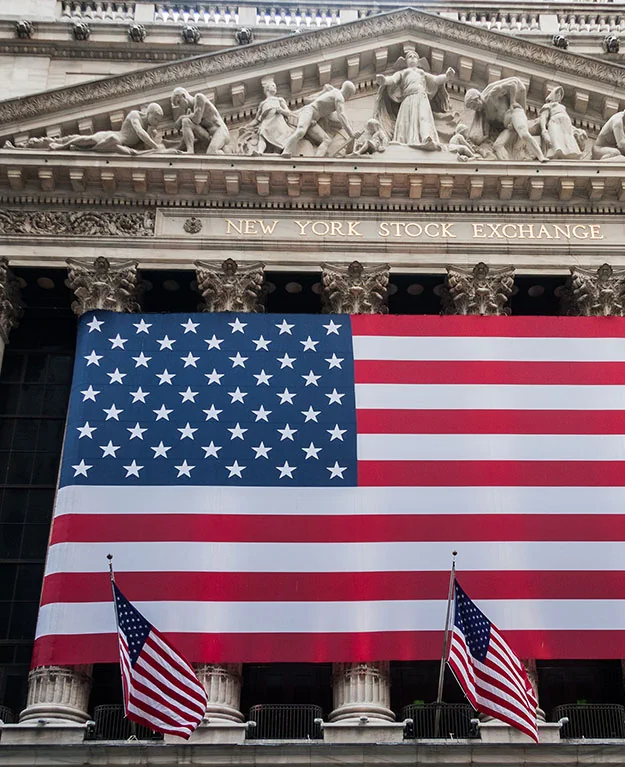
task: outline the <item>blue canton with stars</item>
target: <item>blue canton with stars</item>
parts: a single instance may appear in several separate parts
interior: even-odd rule
[[[484,662],[489,648],[491,626],[490,622],[469,598],[456,581],[455,586],[455,602],[454,625],[463,633],[472,656],[480,662]]]
[[[136,315],[94,311],[81,318],[60,481],[63,485],[145,485],[352,486],[357,484],[356,424],[353,356],[350,317],[342,315],[175,314],[163,315]]]
[[[152,628],[151,624],[146,620],[126,598],[117,587],[114,583],[113,586],[117,617],[119,626],[126,638],[131,665],[134,665]]]

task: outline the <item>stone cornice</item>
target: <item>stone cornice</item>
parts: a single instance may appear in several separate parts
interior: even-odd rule
[[[96,60],[112,60],[141,62],[157,64],[180,60],[182,51],[180,44],[162,45],[155,47],[143,47],[135,46],[131,47],[126,43],[99,43],[91,42],[87,48],[83,43],[68,41],[56,41],[24,40],[19,39],[5,40],[0,40],[0,54],[10,55],[47,56],[53,58]]]
[[[435,40],[457,43],[501,56],[507,60],[517,59],[550,69],[559,77],[568,75],[588,81],[588,88],[599,85],[615,88],[625,86],[625,71],[623,67],[502,34],[481,29],[412,9],[408,8],[340,25],[275,39],[270,41],[194,57],[123,75],[7,101],[0,103],[0,125],[15,124],[45,115],[94,104],[136,94],[138,102],[144,103],[148,93],[160,87],[174,87],[182,82],[195,81],[226,73],[235,73],[249,68],[263,66],[270,62],[292,61],[298,57],[326,49],[355,43],[378,42],[381,36],[394,34],[426,36]]]

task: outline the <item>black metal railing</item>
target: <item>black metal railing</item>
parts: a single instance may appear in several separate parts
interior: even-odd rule
[[[568,718],[568,723],[563,724],[560,734],[562,739],[580,739],[584,738],[593,739],[625,739],[625,706],[613,704],[566,704],[554,707],[552,711],[552,721],[558,721],[563,718]]]
[[[95,725],[88,738],[92,740],[127,740],[133,736],[140,740],[161,740],[163,736],[146,727],[134,724],[125,718],[122,704],[95,706],[93,718]]]
[[[412,704],[404,707],[401,712],[400,720],[412,719],[413,725],[406,728],[406,738],[431,739],[435,738],[448,739],[462,739],[478,737],[476,728],[470,721],[476,717],[476,713],[469,704],[440,703],[431,703],[427,704]],[[436,731],[437,708],[440,711],[438,733]]]
[[[4,706],[0,706],[0,722],[7,724],[11,724],[15,722],[15,718],[12,710]]]
[[[316,705],[298,704],[261,704],[250,707],[248,721],[256,721],[256,727],[248,729],[248,738],[259,739],[279,739],[284,740],[307,739],[318,739],[322,737],[320,725],[314,721],[322,718],[322,708]]]

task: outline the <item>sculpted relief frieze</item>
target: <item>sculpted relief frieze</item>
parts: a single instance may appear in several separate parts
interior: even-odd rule
[[[111,237],[141,237],[154,236],[155,214],[151,212],[133,212],[129,213],[84,211],[43,210],[31,211],[2,209],[0,213],[0,235],[30,235],[94,237],[98,236]]]

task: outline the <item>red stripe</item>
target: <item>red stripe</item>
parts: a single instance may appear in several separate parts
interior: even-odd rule
[[[504,317],[459,316],[419,315],[352,315],[351,319],[352,333],[356,336],[368,335],[373,336],[417,336],[504,337],[592,337],[621,338],[625,337],[625,318],[611,317],[582,317],[526,316]]]
[[[156,542],[179,541],[214,542],[257,542],[312,543],[420,541],[447,541],[452,529],[454,541],[568,541],[591,540],[598,541],[625,540],[625,515],[605,515],[598,514],[500,514],[397,515],[391,514],[369,515],[233,515],[165,514],[91,515],[87,514],[63,515],[55,519],[51,542]]]
[[[117,579],[134,601],[178,601],[182,596],[188,601],[263,602],[270,598],[275,601],[314,602],[318,601],[413,600],[446,599],[449,579],[449,572],[416,572],[288,573],[263,573],[125,572],[117,575]],[[476,600],[553,599],[596,599],[598,594],[607,599],[625,599],[625,571],[469,571],[463,573],[462,584]],[[110,582],[107,573],[68,573],[45,576],[41,605],[57,602],[107,602],[110,598]]]
[[[505,385],[510,384],[529,385],[536,384],[559,385],[621,385],[625,383],[625,362],[573,362],[553,361],[547,362],[525,361],[443,361],[421,360],[414,361],[354,360],[355,384],[482,384]]]
[[[153,730],[167,734],[175,735],[186,740],[191,736],[190,728],[184,728],[184,732],[181,732],[177,729],[157,726],[148,715],[142,716],[139,713],[127,712],[126,716],[129,720]]]
[[[625,411],[588,411],[504,410],[408,410],[358,409],[357,413],[357,433],[388,434],[575,434],[625,434]]]
[[[363,486],[518,486],[550,487],[555,486],[625,487],[625,461],[358,461],[358,485]]]
[[[183,633],[168,634],[168,638],[194,663],[234,663],[374,661],[382,658],[390,660],[440,660],[442,631],[396,632],[309,634],[279,633],[232,634]],[[506,631],[506,637],[520,657],[542,659],[625,658],[625,630],[558,631]],[[115,634],[95,634],[87,636],[75,635],[46,636],[35,640],[32,666],[51,665],[71,665],[87,663],[117,663],[119,659]]]

